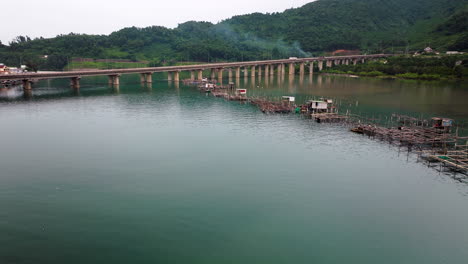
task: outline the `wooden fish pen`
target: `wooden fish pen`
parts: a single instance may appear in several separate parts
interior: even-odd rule
[[[320,98],[316,100],[311,100],[300,106],[295,106],[295,98],[290,96],[283,96],[281,101],[273,101],[262,98],[255,98],[246,96],[246,89],[237,89],[235,93],[227,88],[232,88],[232,86],[225,87],[212,84],[207,88],[205,81],[198,89],[209,89],[213,96],[232,101],[248,102],[256,106],[264,113],[289,113],[294,112],[308,116],[320,123],[341,123],[351,126],[351,132],[367,135],[371,138],[379,139],[400,146],[408,146],[408,153],[415,149],[421,158],[431,162],[438,162],[451,169],[464,174],[468,173],[468,137],[459,136],[459,129],[464,127],[457,125],[456,130],[452,119],[434,117],[430,120],[398,114],[393,114],[389,116],[375,116],[369,117],[353,114],[348,111],[344,114],[340,114],[335,103],[330,99]],[[461,145],[461,141],[465,142]]]
[[[215,90],[211,91],[211,93],[213,96],[218,97],[226,98],[230,95],[224,90],[222,91],[220,90]]]
[[[459,130],[464,128],[461,126],[453,127],[453,120],[435,117],[429,120],[394,114],[390,118],[388,124],[397,126],[385,127],[384,125],[371,122],[362,123],[363,118],[355,116],[353,116],[353,124],[355,124],[351,131],[356,133],[363,134],[373,138],[388,141],[389,143],[408,147],[408,151],[416,150],[420,157],[429,162],[440,162],[445,166],[453,170],[464,174],[468,173],[468,143],[466,143],[468,137],[464,136],[459,136]]]
[[[456,145],[451,148],[443,150],[439,149],[435,149],[427,150],[420,151],[420,157],[430,162],[438,162],[449,168],[454,171],[459,172],[466,174],[468,173],[468,142],[464,145]]]
[[[314,113],[310,115],[310,116],[319,123],[336,123],[345,121],[349,119],[349,116],[341,115],[340,115],[336,113]]]
[[[258,106],[259,109],[264,113],[290,113],[294,110],[295,106],[285,102],[275,102],[269,101],[265,99],[252,99],[254,100],[250,100],[251,104]]]

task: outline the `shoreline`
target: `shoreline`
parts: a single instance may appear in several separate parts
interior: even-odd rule
[[[406,78],[393,75],[381,75],[377,76],[361,75],[357,74],[339,73],[334,73],[322,72],[324,73],[319,73],[320,75],[331,76],[339,76],[353,78],[369,78],[385,80],[397,80],[418,81],[467,81],[467,79],[465,78],[459,78],[441,77],[433,79],[421,78]]]

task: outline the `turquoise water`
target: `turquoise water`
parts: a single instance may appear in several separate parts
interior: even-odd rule
[[[468,258],[468,185],[454,175],[440,173],[404,150],[348,132],[346,127],[330,124],[319,124],[297,115],[265,115],[253,106],[207,96],[194,88],[155,80],[151,88],[142,87],[135,76],[124,77],[118,90],[107,86],[104,78],[83,79],[80,92],[70,90],[66,81],[45,81],[37,84],[32,94],[24,95],[20,89],[0,92],[0,117],[2,136],[0,152],[0,263],[465,263]],[[466,85],[454,83],[426,83],[316,76],[312,79],[261,82],[239,81],[239,87],[248,87],[250,95],[274,98],[283,95],[295,95],[299,101],[321,96],[332,97],[356,111],[368,113],[417,113],[442,115],[466,121],[468,114]]]

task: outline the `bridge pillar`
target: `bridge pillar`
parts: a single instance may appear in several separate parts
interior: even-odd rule
[[[302,62],[300,64],[300,75],[304,75],[305,71],[305,64],[306,63]]]
[[[274,74],[274,65],[270,65],[270,76],[273,76]]]
[[[28,90],[32,90],[32,82],[29,80],[26,79],[22,81],[23,83],[23,90],[30,91]]]
[[[120,83],[120,75],[118,74],[116,75],[110,75],[108,76],[109,80],[109,85],[113,85],[118,86]]]
[[[361,60],[361,64],[362,62],[364,65],[365,61],[365,58],[362,58]]]
[[[81,77],[72,77],[70,80],[70,86],[74,89],[79,89],[80,87],[80,81]]]
[[[229,68],[228,71],[228,76],[229,80],[232,80],[233,75],[232,68]]]
[[[180,72],[179,71],[175,71],[174,74],[174,82],[177,82],[175,83],[179,82],[180,78]]]
[[[359,60],[355,59],[353,61],[353,65],[357,65],[358,61]]]
[[[140,75],[140,79],[141,83],[152,83],[152,73],[141,73]]]
[[[248,76],[248,68],[246,67],[244,67],[244,78],[247,78]]]
[[[198,80],[202,80],[203,78],[203,70],[198,70]]]
[[[295,65],[294,63],[290,63],[289,66],[289,75],[295,75]]]
[[[347,58],[345,61],[345,65],[349,65],[349,60]]]
[[[281,75],[284,76],[286,71],[286,68],[285,64],[281,64]]]
[[[309,69],[310,75],[313,75],[314,71],[314,63],[312,60],[309,65]]]
[[[251,77],[253,77],[254,79],[256,72],[256,67],[255,66],[251,66]]]
[[[218,82],[221,83],[222,83],[223,79],[223,69],[218,69]]]
[[[241,75],[241,68],[240,67],[236,67],[236,78],[239,79],[240,79]]]
[[[258,66],[258,77],[262,77],[262,66]]]
[[[318,61],[318,70],[321,71],[323,70],[323,61]]]
[[[113,79],[113,85],[117,86],[120,85],[120,75],[115,75]]]
[[[332,65],[332,61],[331,60],[327,60],[326,63],[326,67],[331,67]]]
[[[145,78],[145,82],[148,83],[152,83],[152,73],[146,73]]]
[[[191,70],[190,73],[191,78],[190,76],[191,81],[192,80],[195,80],[195,71]]]
[[[215,69],[211,69],[210,78],[212,80],[216,79],[215,78]]]
[[[266,79],[269,75],[269,71],[270,67],[269,65],[265,65],[265,66],[264,70],[265,74]]]

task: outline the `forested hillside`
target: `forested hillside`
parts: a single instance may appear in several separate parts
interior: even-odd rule
[[[0,61],[12,65],[23,63],[36,64],[43,69],[61,69],[74,57],[141,60],[150,61],[150,65],[172,64],[176,62],[191,61],[201,62],[246,60],[280,58],[291,56],[303,56],[318,55],[338,49],[352,49],[360,50],[364,53],[389,52],[403,52],[421,49],[428,45],[438,50],[468,50],[468,35],[467,28],[468,0],[318,0],[299,8],[291,9],[281,13],[263,14],[257,13],[233,17],[218,24],[206,22],[186,22],[173,29],[155,26],[143,28],[126,28],[115,32],[107,36],[103,35],[68,34],[49,39],[40,38],[32,40],[24,36],[20,36],[7,45],[0,45]],[[39,57],[43,55],[48,55],[47,60]]]

